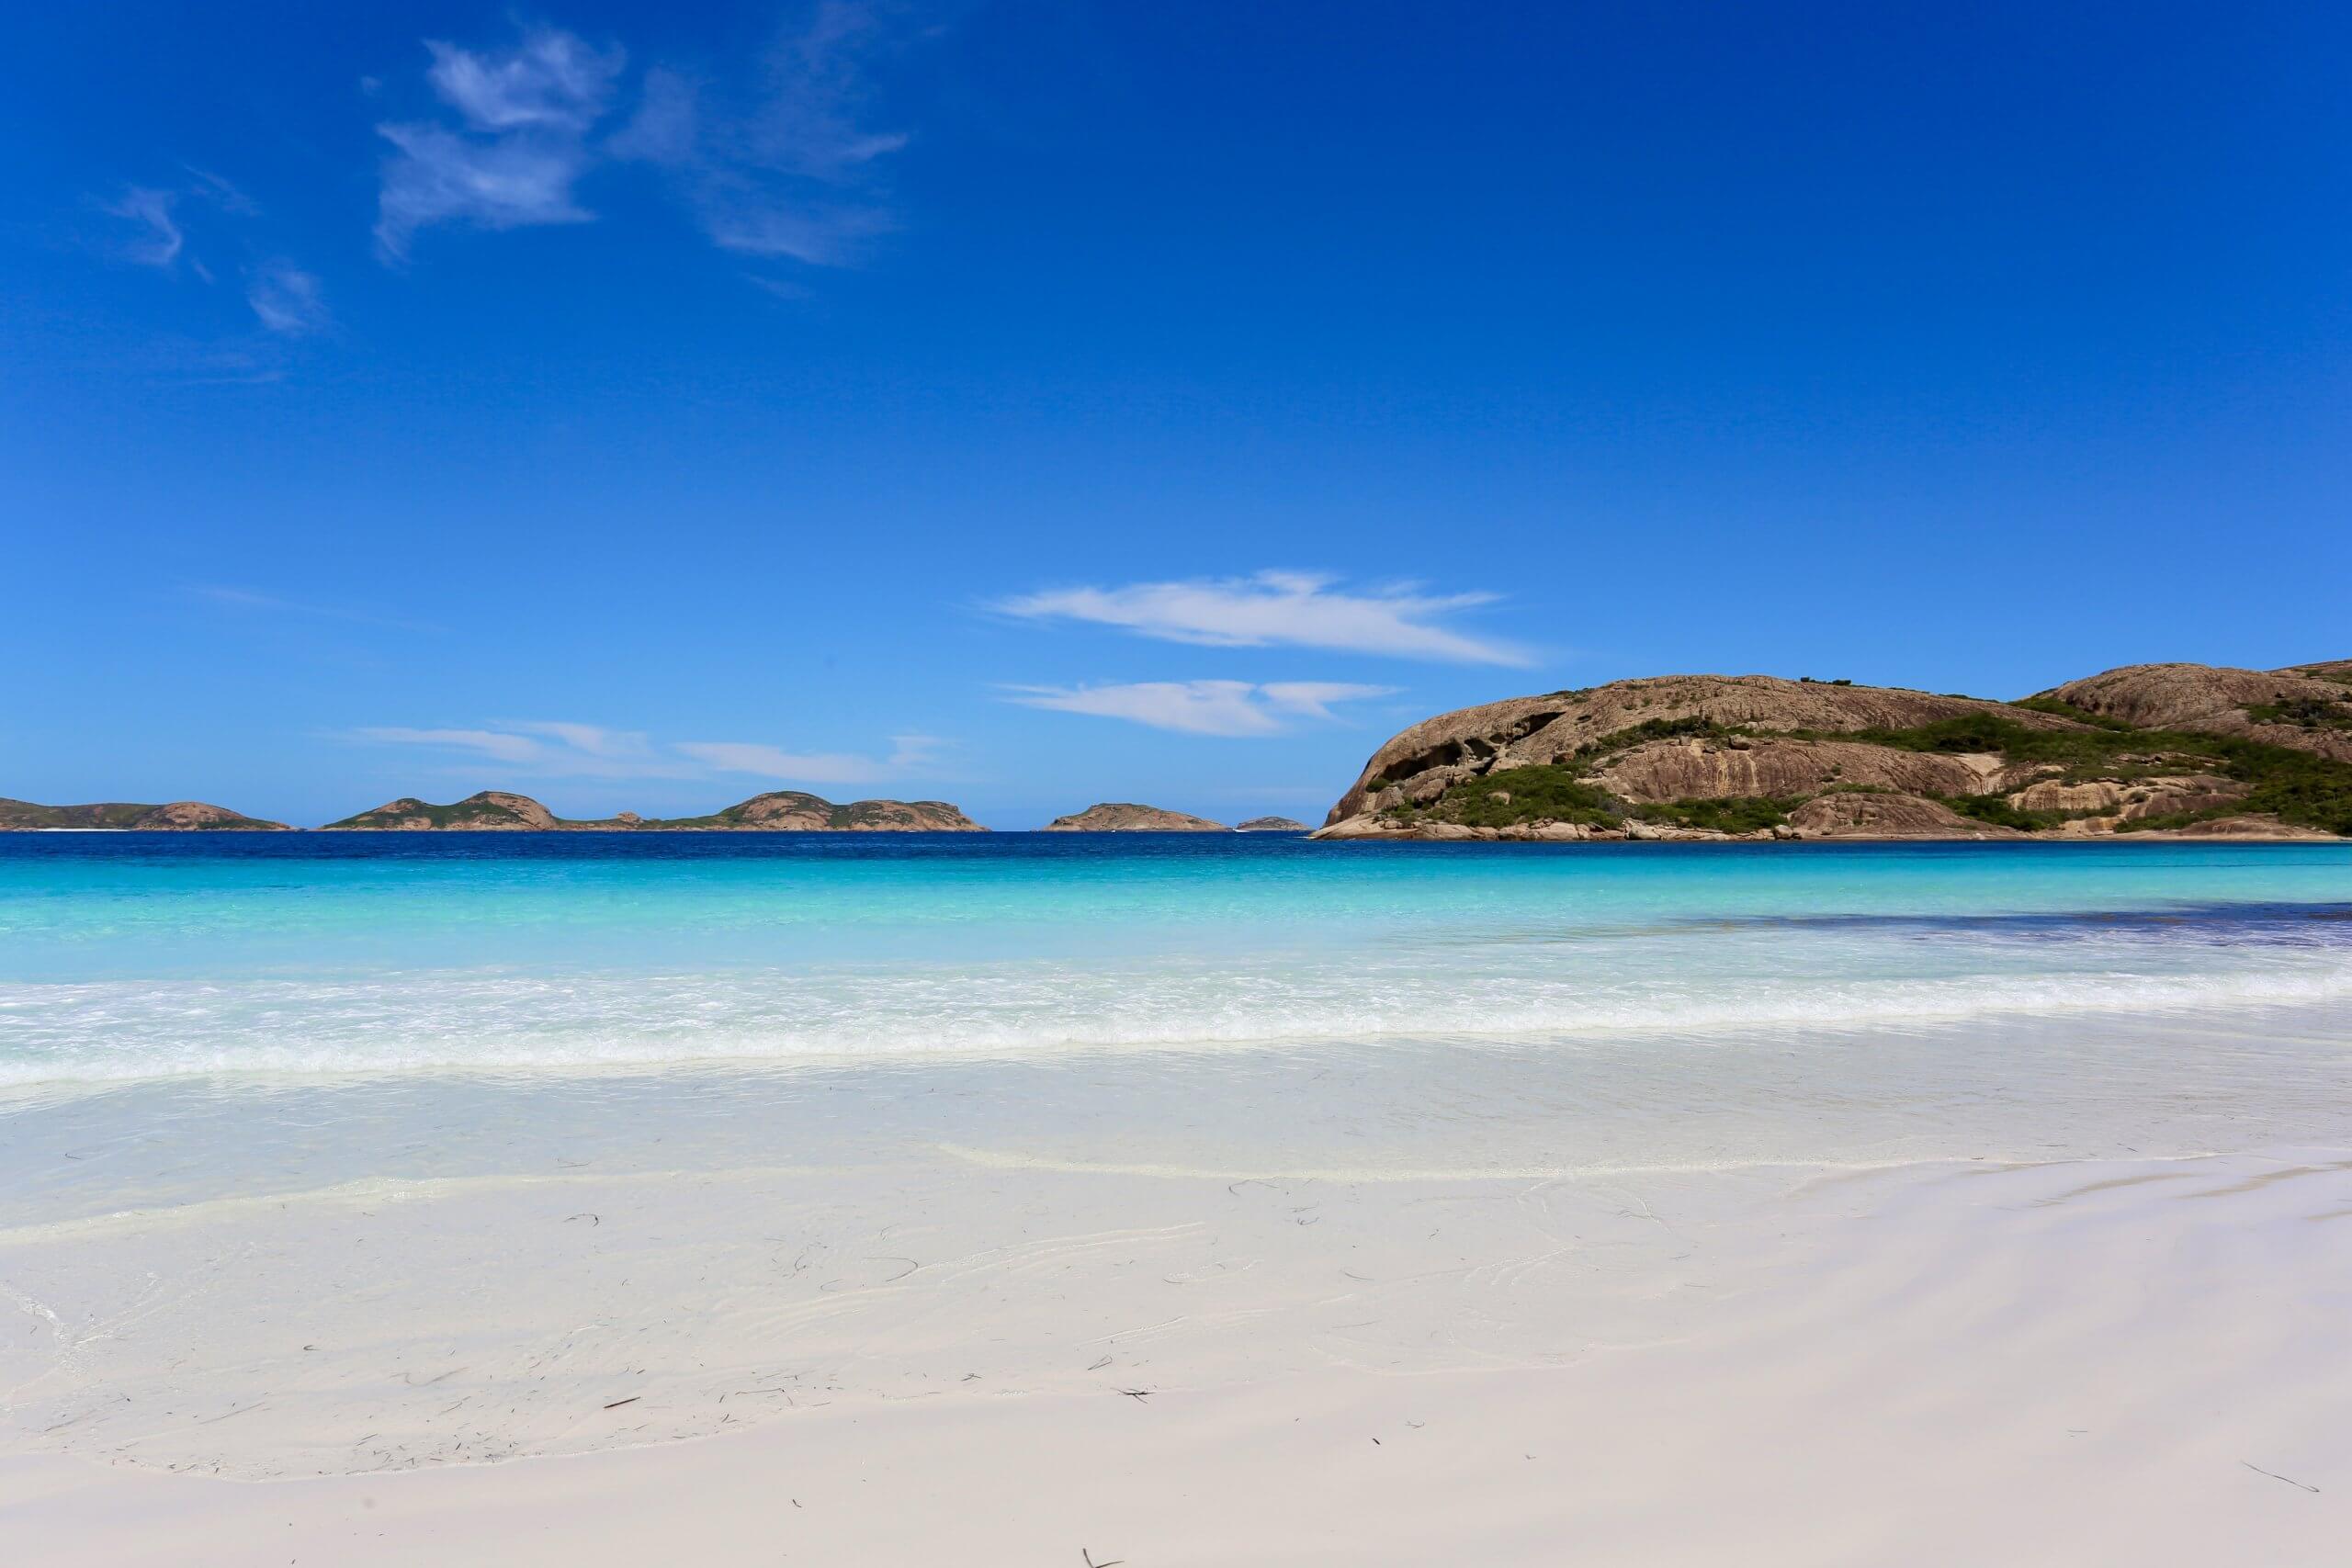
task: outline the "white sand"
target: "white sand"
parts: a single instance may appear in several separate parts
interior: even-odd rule
[[[0,1467],[6,1559],[22,1562],[1133,1564],[2328,1564],[2352,1561],[2352,1153],[2326,1148],[2174,1160],[1915,1163],[1878,1169],[1394,1177],[1374,1181],[988,1167],[948,1154],[925,1169],[371,1190],[0,1235],[12,1347],[0,1353],[0,1400],[16,1437]]]

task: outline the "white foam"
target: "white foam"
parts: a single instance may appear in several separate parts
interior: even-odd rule
[[[1515,975],[1495,964],[1450,975],[1439,969],[999,971],[533,977],[438,972],[338,982],[107,982],[0,987],[0,1087],[232,1073],[365,1074],[656,1066],[690,1061],[900,1060],[1095,1049],[1197,1049],[1434,1038],[1528,1043],[1639,1035],[1946,1024],[1984,1019],[2223,1010],[2352,1001],[2352,970],[2322,951],[2185,973],[2112,968],[2058,974],[1986,972],[1838,979],[1812,976]]]

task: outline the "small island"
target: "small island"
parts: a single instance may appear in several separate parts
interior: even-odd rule
[[[561,819],[532,797],[504,791],[483,791],[449,805],[432,805],[415,797],[403,797],[324,826],[328,831],[928,831],[979,832],[988,830],[948,803],[934,801],[864,800],[840,805],[808,793],[788,791],[764,793],[707,816],[681,818],[648,818],[632,812],[598,819]]]
[[[1279,816],[1261,816],[1240,822],[1234,830],[1241,832],[1306,832],[1308,825],[1294,819]]]
[[[1230,832],[1226,825],[1187,814],[1135,803],[1097,803],[1082,811],[1055,818],[1041,830],[1053,832]]]
[[[288,824],[248,817],[224,807],[198,801],[179,801],[164,804],[107,803],[63,806],[47,806],[0,797],[0,831],[121,830],[126,831],[288,831]]]

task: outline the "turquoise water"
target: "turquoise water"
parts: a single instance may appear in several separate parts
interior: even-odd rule
[[[960,1055],[1019,1057],[1079,1049],[1239,1049],[1440,1040],[1538,1047],[1549,1043],[2235,1009],[2352,1000],[2352,844],[1323,846],[1283,836],[0,836],[0,1087],[61,1087],[212,1074],[390,1075],[687,1063],[907,1062]]]

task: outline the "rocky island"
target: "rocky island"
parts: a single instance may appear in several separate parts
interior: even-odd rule
[[[1238,824],[1236,830],[1242,832],[1302,832],[1306,830],[1306,824],[1281,816],[1265,816],[1249,819]]]
[[[95,829],[149,831],[203,831],[207,830],[290,831],[287,824],[247,817],[219,806],[195,801],[180,801],[164,804],[106,803],[52,807],[0,797],[0,831]]]
[[[631,812],[602,819],[562,819],[530,796],[501,791],[483,791],[450,805],[437,806],[407,796],[327,825],[323,830],[596,831],[731,830],[765,831],[987,831],[951,804],[935,801],[865,800],[838,805],[813,795],[793,791],[766,792],[708,816],[682,818],[647,818]]]
[[[1098,803],[1082,811],[1053,819],[1042,831],[1059,832],[1229,832],[1225,825],[1188,814],[1132,803]]]
[[[2262,671],[2186,664],[2132,665],[2069,682],[2017,702],[1771,676],[1663,676],[1497,702],[1437,716],[1381,746],[1314,836],[1320,839],[1996,839],[2148,833],[2257,838],[2352,837],[2352,660]]]

